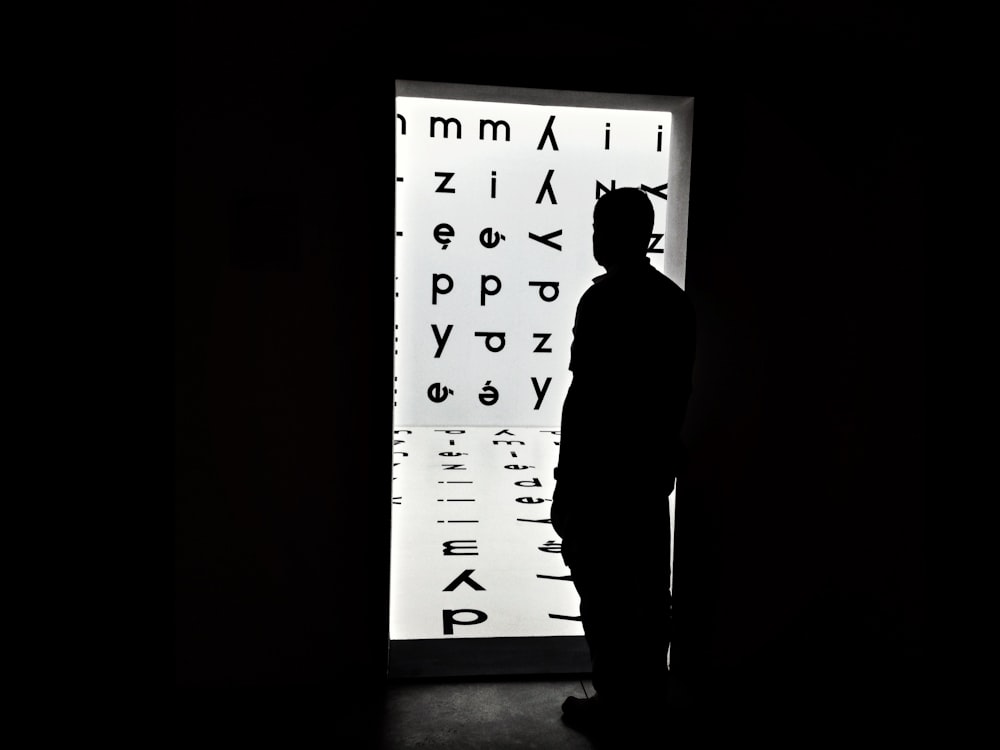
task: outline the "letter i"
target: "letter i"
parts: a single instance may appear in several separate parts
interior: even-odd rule
[[[610,138],[610,123],[606,123],[605,142],[605,150],[609,150]]]
[[[662,130],[663,126],[658,124],[657,143],[657,152],[662,152]]]
[[[491,171],[491,198],[496,198],[496,171]]]

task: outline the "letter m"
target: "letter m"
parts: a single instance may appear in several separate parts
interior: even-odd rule
[[[432,116],[430,119],[430,137],[435,137],[436,129],[436,125],[439,123],[443,124],[444,132],[444,137],[448,139],[451,124],[455,125],[457,129],[457,138],[461,140],[461,124],[459,120],[455,118],[447,118]]]
[[[491,140],[496,141],[498,136],[498,127],[503,126],[505,130],[505,141],[510,142],[510,128],[509,123],[503,120],[497,121],[486,119],[480,119],[480,132],[479,136],[480,140],[484,139],[486,129],[487,125],[492,126],[493,135]]]

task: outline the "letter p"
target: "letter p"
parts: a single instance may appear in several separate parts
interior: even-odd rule
[[[442,610],[443,626],[443,631],[444,635],[454,635],[454,625],[461,625],[466,626],[479,624],[487,620],[486,613],[478,610],[470,609],[458,609],[454,610],[446,609]],[[472,614],[474,619],[467,621],[455,619],[457,614]]]

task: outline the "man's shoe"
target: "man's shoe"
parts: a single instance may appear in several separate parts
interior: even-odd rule
[[[566,724],[581,731],[592,731],[600,729],[603,723],[604,715],[599,697],[595,696],[588,698],[580,698],[573,696],[567,697],[562,705],[563,719]]]

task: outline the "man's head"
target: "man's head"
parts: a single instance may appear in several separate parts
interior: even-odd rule
[[[644,256],[647,251],[654,222],[654,209],[648,197],[642,190],[635,188],[620,188],[603,194],[595,205],[593,217],[593,247],[594,257],[598,264],[606,268]]]

